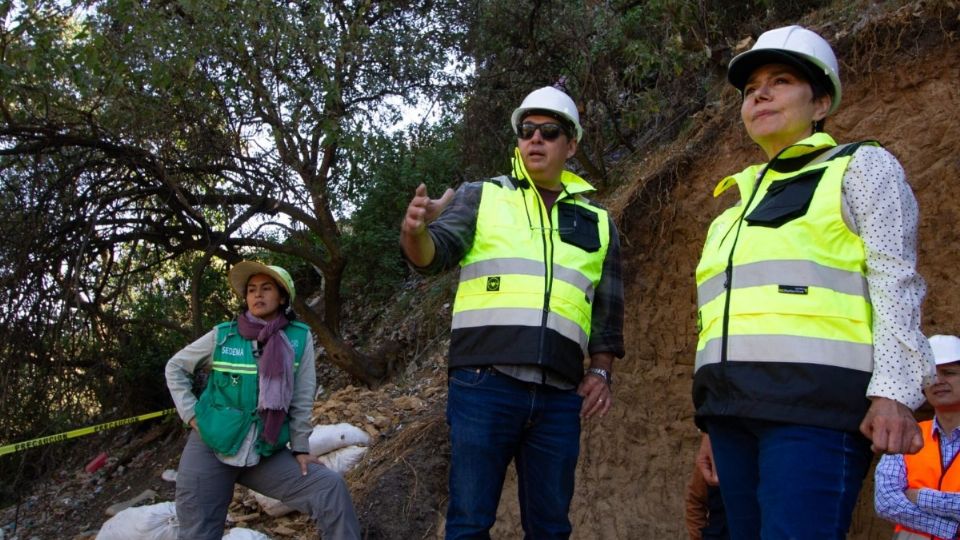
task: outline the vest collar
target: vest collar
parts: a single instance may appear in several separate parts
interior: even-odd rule
[[[566,195],[572,196],[577,194],[595,191],[594,187],[578,175],[568,170],[563,170],[561,174],[561,183],[563,190],[558,200]],[[514,156],[512,160],[513,169],[512,174],[512,178],[516,180],[515,185],[521,188],[533,187],[534,183],[527,172],[518,147],[514,150]]]
[[[748,193],[752,191],[754,183],[765,167],[769,166],[773,170],[779,172],[793,172],[801,169],[819,155],[836,145],[835,141],[828,133],[818,132],[786,148],[779,153],[767,164],[761,164],[753,165],[734,175],[726,177],[719,182],[714,189],[713,196],[717,197],[735,184],[739,186],[741,193]]]

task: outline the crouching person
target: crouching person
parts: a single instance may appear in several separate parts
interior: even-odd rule
[[[234,266],[229,274],[231,288],[243,299],[246,309],[233,321],[223,323],[175,354],[166,364],[166,381],[181,418],[193,428],[182,454],[177,477],[176,502],[180,540],[219,540],[223,537],[225,520],[236,482],[310,516],[325,539],[360,539],[360,528],[346,484],[339,475],[320,464],[309,452],[310,418],[316,386],[313,339],[308,326],[294,320],[290,307],[296,293],[292,279],[284,268],[245,261]],[[203,369],[211,370],[207,385],[199,400],[192,392],[192,375]]]
[[[927,400],[935,410],[934,419],[920,423],[924,441],[923,449],[914,455],[894,454],[883,455],[875,473],[875,504],[878,515],[896,524],[894,540],[956,539],[960,522],[960,465],[956,459],[960,450],[960,337],[937,335],[929,339],[936,362],[936,382],[924,390]]]

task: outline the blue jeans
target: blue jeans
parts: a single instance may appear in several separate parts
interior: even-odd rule
[[[494,522],[507,468],[514,459],[517,472],[522,526],[526,537],[539,539],[568,538],[572,529],[567,515],[574,490],[575,469],[579,453],[581,397],[571,390],[565,391],[543,385],[522,382],[488,367],[482,368],[456,368],[450,371],[447,418],[450,427],[451,457],[446,533],[446,539],[487,539]]]
[[[759,539],[845,539],[861,486],[872,458],[869,441],[859,434],[816,427],[731,417],[709,417],[706,421],[716,465],[731,538],[738,540]]]

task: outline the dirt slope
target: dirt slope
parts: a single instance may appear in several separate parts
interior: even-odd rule
[[[696,117],[697,127],[661,155],[651,156],[634,170],[634,183],[611,205],[620,212],[627,280],[627,360],[617,366],[616,407],[604,421],[585,426],[573,515],[576,538],[620,539],[683,538],[683,494],[698,439],[692,419],[690,385],[696,340],[694,269],[709,221],[735,200],[731,194],[714,201],[710,194],[718,179],[764,158],[739,125],[737,95],[727,89],[716,104]],[[960,260],[956,222],[960,208],[960,126],[960,47],[956,6],[941,8],[920,2],[898,11],[824,27],[809,21],[837,45],[844,83],[843,104],[826,129],[840,141],[876,138],[902,160],[922,211],[920,269],[930,288],[923,312],[926,333],[960,333],[960,290],[955,270]],[[890,526],[872,516],[872,482],[863,491],[850,538],[889,538]],[[496,538],[514,538],[519,526],[514,483],[509,484],[502,500]]]

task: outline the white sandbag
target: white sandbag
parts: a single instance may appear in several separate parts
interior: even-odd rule
[[[133,507],[122,510],[105,522],[96,536],[96,540],[176,540],[179,528],[174,502],[163,502],[157,504]]]
[[[294,509],[282,503],[278,500],[259,493],[251,489],[251,492],[263,511],[271,517],[281,517],[294,511]]]
[[[329,469],[343,475],[358,463],[369,448],[355,445],[351,445],[320,456],[317,460]],[[250,490],[257,502],[265,513],[273,517],[283,516],[296,511],[278,500],[267,496],[253,490]]]
[[[260,532],[246,528],[239,527],[231,529],[227,534],[223,536],[222,540],[271,540],[270,537]]]
[[[351,445],[328,453],[318,457],[318,460],[328,468],[342,475],[355,466],[362,458],[368,449],[367,447]]]
[[[355,445],[364,446],[368,445],[371,437],[363,430],[347,423],[339,423],[332,425],[319,425],[315,426],[309,438],[309,453],[314,456],[320,456],[347,446]]]

